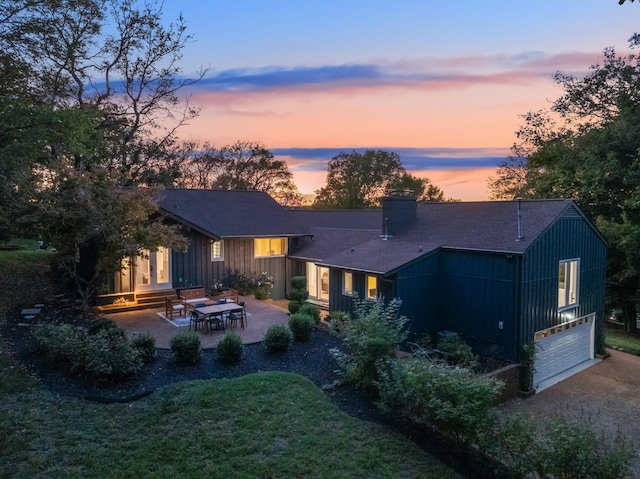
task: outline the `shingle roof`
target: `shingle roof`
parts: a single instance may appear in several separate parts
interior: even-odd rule
[[[281,206],[266,193],[259,191],[167,189],[158,192],[158,201],[163,212],[180,221],[209,236],[221,238],[230,237],[244,237],[297,236],[309,234],[309,229],[292,215],[291,211]]]
[[[429,203],[417,205],[417,219],[395,236],[384,240],[381,236],[381,211],[377,211],[378,219],[370,217],[366,223],[358,220],[355,212],[341,211],[339,216],[342,223],[349,226],[343,229],[310,226],[315,238],[312,244],[295,253],[296,257],[315,258],[320,265],[380,273],[388,273],[420,257],[442,248],[466,249],[521,254],[574,202],[570,200],[522,200],[520,204],[520,230],[522,238],[518,238],[518,201]],[[308,223],[312,222],[314,216],[301,211],[299,216]],[[329,220],[323,217],[324,224],[330,224]],[[358,225],[361,229],[355,229],[350,225]],[[348,220],[353,212],[354,221]]]

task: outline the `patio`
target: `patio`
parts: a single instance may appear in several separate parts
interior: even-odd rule
[[[240,297],[240,301],[244,301],[247,314],[247,323],[244,330],[239,325],[232,328],[227,327],[226,332],[233,332],[239,334],[245,344],[249,344],[262,341],[269,327],[276,324],[287,325],[289,318],[286,306],[288,301],[257,300],[252,297]],[[148,333],[156,339],[156,347],[169,349],[171,339],[177,332],[189,331],[188,321],[186,326],[176,327],[157,313],[164,313],[164,308],[108,314],[109,318],[114,320],[124,330],[129,338],[141,333]],[[215,330],[211,333],[199,330],[202,349],[214,348],[225,333],[221,330]]]

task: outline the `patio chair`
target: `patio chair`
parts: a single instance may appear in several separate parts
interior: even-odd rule
[[[212,314],[207,317],[207,323],[209,330],[210,334],[212,334],[214,329],[217,330],[222,330],[223,332],[226,330],[224,318],[221,314]]]
[[[193,310],[190,313],[190,317],[189,330],[190,332],[192,324],[194,326],[194,330],[197,331],[199,327],[203,328],[203,330],[206,323],[206,317]]]
[[[166,297],[165,304],[165,314],[168,320],[173,320],[174,315],[181,317],[186,315],[186,306],[183,300],[178,299],[174,299],[170,297]]]
[[[243,330],[246,319],[246,313],[243,304],[241,309],[231,311],[228,316],[229,325],[232,327],[234,322],[240,322]]]

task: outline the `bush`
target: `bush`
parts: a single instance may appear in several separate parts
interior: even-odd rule
[[[138,351],[143,363],[147,364],[151,362],[155,359],[156,355],[156,343],[154,337],[147,333],[141,333],[133,338],[131,341],[131,345]]]
[[[239,362],[242,358],[245,352],[245,348],[241,338],[237,333],[230,333],[224,335],[219,342],[216,349],[217,358],[223,362],[230,363]]]
[[[298,313],[301,308],[304,304],[296,301],[290,301],[288,304],[288,309],[290,314],[292,315]]]
[[[327,316],[326,320],[333,331],[339,333],[343,330],[344,326],[347,322],[351,320],[351,316],[349,313],[342,311],[333,311]]]
[[[394,357],[397,347],[408,336],[405,328],[408,318],[397,315],[401,302],[395,298],[386,305],[381,302],[362,301],[354,297],[355,319],[345,323],[340,335],[348,347],[348,354],[332,349],[334,356],[342,367],[345,379],[371,392],[378,375],[376,362],[381,359]]]
[[[116,322],[110,319],[103,316],[99,316],[94,318],[89,321],[87,327],[87,331],[89,335],[94,335],[103,330],[119,330],[124,337],[125,335],[124,331],[120,328],[118,326]]]
[[[302,310],[291,316],[289,320],[289,328],[293,336],[294,340],[304,342],[309,341],[310,338],[315,326],[314,318],[302,312]]]
[[[290,283],[292,287],[291,291],[289,293],[289,297],[290,301],[288,305],[288,309],[291,314],[297,313],[305,303],[309,296],[309,293],[306,289],[307,285],[307,281],[305,276],[295,276],[291,278]]]
[[[491,378],[476,375],[468,369],[453,366],[441,361],[433,361],[425,358],[413,357],[403,360],[388,360],[378,369],[379,378],[376,382],[379,394],[378,405],[383,412],[397,414],[414,422],[436,426],[443,433],[450,434],[458,440],[469,441],[475,437],[480,427],[485,424],[489,412],[503,384]]]
[[[524,416],[518,413],[502,420],[496,420],[484,432],[479,443],[482,452],[489,457],[498,458],[518,477],[529,477],[613,479],[628,477],[629,463],[634,454],[633,449],[627,440],[619,435],[609,444],[602,438],[598,438],[590,426],[589,422],[583,419],[569,419],[557,415],[552,417],[545,426],[539,426],[539,421]]]
[[[320,309],[316,305],[309,303],[304,303],[299,310],[300,313],[305,314],[309,316],[313,319],[315,325],[319,325],[321,320]]]
[[[201,354],[201,344],[199,335],[194,332],[179,332],[171,339],[170,346],[175,360],[180,364],[194,364],[199,361]]]
[[[99,330],[96,334],[86,336],[82,346],[81,360],[74,364],[76,370],[97,379],[120,379],[132,376],[139,372],[143,365],[139,351],[123,336],[119,328],[113,329],[108,328]]]
[[[468,366],[473,366],[476,362],[476,358],[471,348],[459,335],[455,334],[439,339],[437,346],[448,363],[455,365]]]
[[[288,350],[293,338],[290,330],[286,326],[280,325],[274,325],[269,327],[266,333],[264,342],[265,350],[270,353],[280,352]]]
[[[45,355],[48,361],[58,364],[70,364],[78,354],[81,343],[78,331],[72,326],[68,324],[47,324],[38,327],[34,334],[34,338],[36,350]]]
[[[296,290],[306,290],[307,286],[307,280],[306,276],[293,276],[290,281],[291,286]]]

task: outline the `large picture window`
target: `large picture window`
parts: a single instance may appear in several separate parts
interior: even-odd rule
[[[352,295],[353,293],[353,273],[351,272],[345,272],[347,271],[343,272],[343,294],[348,295]]]
[[[224,258],[224,252],[223,241],[221,240],[219,241],[213,242],[211,245],[211,261],[222,261]]]
[[[558,309],[565,309],[577,306],[579,299],[579,259],[574,259],[572,260],[564,260],[560,262],[559,267],[558,298]]]
[[[254,256],[258,257],[283,256],[286,252],[286,238],[256,238],[254,241]]]

